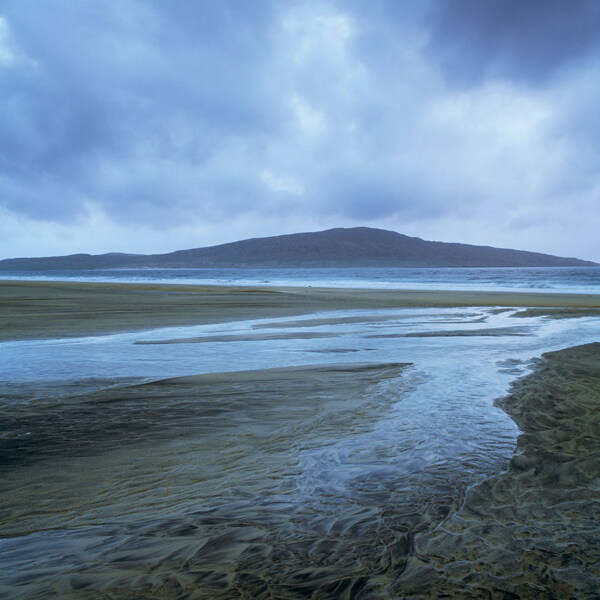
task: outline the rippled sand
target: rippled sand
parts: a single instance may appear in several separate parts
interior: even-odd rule
[[[513,438],[490,441],[503,450],[494,454],[485,445],[461,463],[450,464],[428,437],[413,434],[410,418],[381,441],[377,427],[402,406],[402,397],[411,385],[405,363],[337,365],[242,371],[244,364],[226,364],[239,372],[170,379],[144,384],[139,380],[82,380],[9,384],[2,392],[0,424],[0,597],[40,599],[303,598],[393,599],[410,598],[599,598],[600,430],[600,349],[596,344],[545,355],[534,374],[518,382],[503,406],[524,432],[508,470],[464,491],[483,475],[503,471]],[[236,288],[18,282],[0,284],[1,339],[41,338],[184,324],[303,314],[321,310],[414,306],[519,305],[545,307],[522,316],[573,317],[595,315],[598,297],[554,295]],[[369,315],[288,321],[288,332],[214,336],[211,341],[282,340],[323,332],[297,332],[294,328],[370,321]],[[518,339],[527,327],[444,330],[437,326],[412,338],[484,337],[482,344],[498,336]],[[442,436],[442,445],[460,445],[467,426],[456,423],[456,407],[448,403],[435,409],[453,425]],[[519,373],[519,361],[507,357],[499,366],[508,373]],[[308,352],[352,353],[357,348],[332,346]],[[580,308],[554,309],[572,303]],[[169,341],[203,341],[204,337]]]
[[[493,477],[470,489],[460,510],[441,524],[433,534],[418,536],[414,555],[406,572],[389,590],[391,597],[433,599],[446,598],[596,599],[600,597],[600,344],[591,344],[545,354],[534,373],[517,382],[510,395],[500,405],[513,417],[523,432],[519,438],[517,451],[506,473]]]
[[[354,457],[327,455],[332,462],[326,479],[320,479],[323,469],[311,469],[311,461],[320,460],[320,448],[363,434],[398,400],[403,364],[354,365],[278,369],[180,378],[141,385],[118,385],[108,390],[49,397],[31,405],[25,388],[13,390],[11,410],[3,410],[1,520],[3,570],[0,574],[0,592],[7,598],[247,598],[354,597],[372,576],[399,573],[409,555],[413,530],[423,529],[446,514],[454,492],[443,477],[430,481],[427,495],[418,481],[402,480],[407,492],[399,487],[399,474],[387,467],[385,448],[356,448]],[[337,461],[351,465],[343,471],[348,479],[336,477]]]
[[[402,573],[414,552],[414,534],[428,532],[459,507],[465,489],[487,458],[481,455],[468,457],[463,469],[450,467],[446,457],[412,432],[410,421],[395,425],[396,436],[383,442],[372,432],[401,406],[403,394],[411,389],[405,382],[406,364],[357,363],[179,377],[143,384],[132,382],[65,382],[44,387],[13,386],[2,407],[0,518],[0,596],[8,598],[76,598],[80,599],[191,598],[371,598],[384,593]],[[101,383],[106,389],[91,392],[87,387]],[[31,403],[32,389],[38,397]]]

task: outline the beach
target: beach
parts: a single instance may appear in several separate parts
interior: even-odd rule
[[[405,290],[293,287],[194,286],[190,285],[17,281],[0,281],[0,340],[63,337],[101,334],[124,330],[142,330],[168,326],[215,323],[248,319],[302,315],[323,311],[362,309],[386,309],[416,307],[457,307],[478,306],[556,308],[600,310],[600,296],[592,294],[573,294],[526,292]]]
[[[404,577],[393,588],[400,597],[423,598],[482,598],[494,593],[497,597],[565,599],[596,598],[600,595],[600,560],[599,529],[600,499],[600,344],[596,343],[545,354],[533,374],[515,383],[511,395],[500,401],[500,405],[517,423],[522,431],[515,454],[506,471],[468,490],[464,503],[456,513],[439,525],[433,533],[417,538],[414,558]]]
[[[556,351],[597,337],[600,296],[591,294],[477,292],[4,281],[0,283],[1,339],[6,350],[2,412],[0,516],[1,593],[8,598],[508,598],[598,598],[600,573],[598,545],[600,346],[594,343]],[[95,357],[113,356],[100,371]]]

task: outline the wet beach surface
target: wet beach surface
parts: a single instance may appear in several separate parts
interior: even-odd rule
[[[0,344],[2,390],[0,404],[0,596],[11,598],[350,598],[532,597],[535,590],[562,597],[591,597],[598,560],[591,546],[597,527],[597,422],[591,417],[598,393],[591,366],[598,363],[595,353],[580,369],[581,353],[570,356],[568,370],[562,353],[537,367],[543,371],[517,383],[504,407],[524,432],[514,459],[518,428],[493,400],[506,395],[510,383],[528,372],[542,352],[596,339],[598,318],[587,310],[533,313],[501,307],[322,311],[303,318],[268,318],[93,337],[16,341]],[[576,399],[556,410],[569,429],[550,424],[553,434],[536,433],[551,422],[554,397]],[[558,500],[551,487],[557,480],[574,501]],[[589,420],[580,434],[577,420]]]
[[[94,393],[74,386],[72,394],[33,406],[25,399],[26,388],[15,386],[10,397],[13,419],[3,419],[4,438],[1,445],[2,565],[0,588],[4,598],[440,598],[596,598],[600,590],[600,554],[598,547],[600,465],[600,343],[550,353],[536,364],[536,371],[513,384],[510,395],[499,402],[522,429],[517,449],[509,465],[487,464],[465,452],[445,452],[431,443],[426,462],[409,422],[395,424],[396,441],[392,444],[378,425],[382,418],[392,419],[400,396],[410,403],[410,365],[392,363],[318,366],[184,377],[141,384],[124,380]]]
[[[224,598],[239,597],[355,597],[359,591],[387,585],[402,571],[412,551],[414,533],[429,529],[455,508],[478,466],[446,472],[447,453],[432,446],[426,460],[414,448],[416,440],[409,421],[392,444],[378,428],[380,419],[391,416],[402,392],[402,376],[409,364],[357,364],[298,368],[180,378],[75,395],[32,406],[13,395],[12,419],[5,416],[3,425],[13,436],[2,445],[2,564],[1,588],[8,597],[105,597],[109,598],[186,597]]]
[[[535,372],[513,384],[510,396],[498,402],[515,420],[523,432],[519,437],[518,448],[506,471],[469,489],[461,509],[438,526],[433,533],[417,536],[415,555],[406,573],[391,587],[392,596],[428,599],[444,597],[465,599],[490,597],[532,599],[595,599],[600,597],[600,344],[596,343],[548,353],[538,362]]]
[[[299,287],[222,285],[198,285],[151,283],[117,283],[48,281],[0,280],[0,340],[47,339],[96,335],[122,331],[143,331],[151,328],[185,326],[251,319],[259,319],[307,315],[321,311],[387,309],[413,307],[456,307],[475,306],[592,308],[600,310],[600,295],[587,293],[537,293],[526,290],[517,292],[476,291],[327,288],[311,287],[305,283]]]

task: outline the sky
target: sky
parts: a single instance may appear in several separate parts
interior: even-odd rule
[[[0,258],[106,252],[159,253],[269,235],[355,226],[377,227],[429,239],[516,248],[600,261],[600,2],[596,0],[307,0],[198,0],[0,0]]]

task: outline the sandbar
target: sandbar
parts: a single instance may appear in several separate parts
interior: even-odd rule
[[[104,334],[122,331],[135,331],[172,326],[196,325],[254,319],[300,316],[317,312],[341,310],[484,306],[585,309],[595,314],[600,307],[600,295],[552,293],[365,289],[296,287],[263,287],[73,282],[30,281],[0,280],[0,341],[27,339],[44,339]]]

